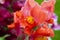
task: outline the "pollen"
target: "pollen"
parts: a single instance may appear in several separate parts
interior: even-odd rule
[[[45,37],[39,37],[35,38],[35,40],[47,40],[47,38]]]
[[[29,16],[28,18],[27,16],[27,22],[31,24],[35,23],[34,22],[34,21],[33,17]]]

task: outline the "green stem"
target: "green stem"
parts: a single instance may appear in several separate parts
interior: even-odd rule
[[[25,40],[29,40],[29,36],[27,35],[25,39]]]

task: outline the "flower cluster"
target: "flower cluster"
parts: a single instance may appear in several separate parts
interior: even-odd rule
[[[49,40],[48,37],[54,37],[54,34],[53,29],[56,29],[54,27],[58,26],[57,25],[57,17],[54,12],[54,6],[56,1],[54,0],[44,0],[41,4],[40,6],[35,0],[1,0],[0,5],[0,32],[1,30],[0,34],[2,35],[7,34],[11,35],[4,39],[9,40]],[[3,29],[5,28],[8,30]]]

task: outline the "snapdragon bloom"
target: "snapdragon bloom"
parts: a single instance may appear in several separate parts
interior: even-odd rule
[[[37,2],[36,2],[33,0],[26,0],[23,7],[22,6],[21,10],[14,12],[14,22],[10,25],[8,25],[8,28],[11,29],[15,29],[17,32],[16,28],[18,29],[21,28],[23,29],[24,34],[28,34],[26,35],[30,37],[32,34],[33,36],[32,35],[33,40],[41,40],[39,39],[44,40],[48,40],[47,36],[48,37],[54,37],[54,33],[52,29],[50,28],[51,26],[49,28],[49,24],[53,24],[52,25],[54,24],[53,15],[54,14],[53,10],[54,12],[53,8],[54,10],[55,1],[50,0],[52,1],[48,0],[49,1],[45,3],[44,1],[40,6]],[[21,32],[21,29],[20,31],[15,33],[18,33],[16,35],[20,35],[19,32]],[[45,8],[46,5],[47,8]],[[50,7],[49,5],[50,2]],[[35,30],[33,29],[36,28]],[[52,3],[53,3],[53,4],[52,5]],[[49,15],[50,15],[50,16],[49,17]],[[16,26],[16,25],[17,25],[18,26]],[[35,38],[35,36],[36,36],[36,37]],[[42,37],[43,37],[43,38],[42,39]],[[28,40],[29,40],[29,39],[28,38]]]

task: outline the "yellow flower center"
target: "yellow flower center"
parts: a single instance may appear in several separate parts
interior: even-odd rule
[[[47,38],[45,37],[39,37],[35,38],[35,40],[47,40]]]
[[[34,23],[34,19],[30,16],[28,17],[27,18],[27,22],[31,24],[32,24]]]

